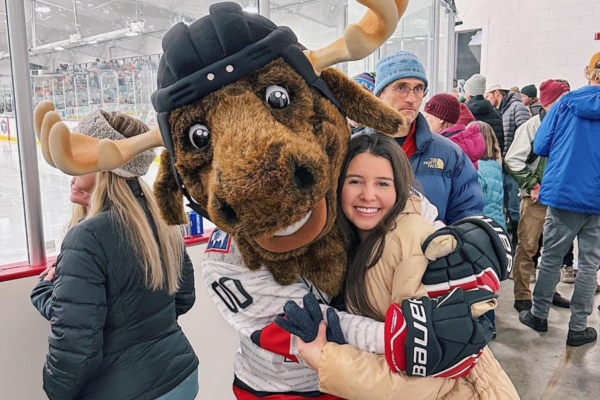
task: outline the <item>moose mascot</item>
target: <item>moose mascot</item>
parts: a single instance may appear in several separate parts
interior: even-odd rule
[[[240,334],[240,348],[235,360],[234,393],[238,399],[336,399],[341,398],[320,392],[318,375],[299,362],[293,336],[274,322],[289,300],[305,307],[306,312],[324,312],[329,325],[329,339],[377,355],[397,393],[387,398],[435,399],[497,398],[485,394],[501,368],[486,346],[492,335],[487,319],[471,314],[469,302],[458,304],[468,313],[443,327],[464,332],[452,357],[443,357],[446,347],[439,323],[424,326],[434,346],[446,374],[420,373],[414,368],[398,373],[392,365],[410,365],[420,350],[408,342],[412,334],[397,335],[385,329],[384,323],[334,310],[327,305],[343,288],[347,260],[346,249],[335,224],[338,179],[351,134],[346,117],[386,134],[395,134],[405,123],[403,117],[330,65],[363,58],[373,52],[392,35],[408,4],[408,0],[361,0],[369,9],[358,25],[350,25],[339,40],[318,51],[303,50],[290,28],[278,26],[261,16],[243,11],[237,3],[212,4],[209,15],[190,25],[178,23],[165,35],[158,73],[158,89],[151,98],[158,113],[158,126],[145,134],[119,141],[98,140],[69,132],[47,105],[36,110],[36,126],[46,159],[65,172],[74,175],[118,168],[136,155],[152,147],[164,146],[154,192],[163,217],[170,225],[187,223],[182,200],[184,196],[191,208],[218,225],[206,249],[202,271],[208,290],[225,318]],[[482,218],[469,222],[488,243],[476,254],[487,254],[488,265],[477,266],[481,257],[470,259],[459,236],[454,247],[432,263],[429,285],[454,290],[467,280],[495,292],[501,279],[505,279],[509,265],[502,232],[496,232]],[[482,303],[496,305],[493,293]],[[370,398],[357,389],[353,398]],[[507,400],[514,389],[508,380]]]

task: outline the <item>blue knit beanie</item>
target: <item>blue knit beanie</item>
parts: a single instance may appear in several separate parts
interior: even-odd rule
[[[375,73],[373,72],[364,72],[352,78],[355,82],[359,83],[363,87],[371,92],[373,92],[373,91],[375,87]]]
[[[414,53],[406,51],[400,51],[380,59],[376,67],[376,76],[377,76],[374,94],[377,96],[391,83],[399,79],[406,78],[414,78],[423,81],[427,88],[428,82],[425,69]]]

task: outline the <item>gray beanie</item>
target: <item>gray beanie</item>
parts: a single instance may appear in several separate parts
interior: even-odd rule
[[[484,75],[479,74],[475,74],[469,78],[465,83],[464,88],[465,92],[471,96],[484,95],[486,88],[486,79]]]
[[[83,118],[79,123],[75,131],[88,136],[100,139],[120,140],[127,138],[112,127],[100,110],[96,110]],[[135,157],[119,168],[112,170],[113,173],[124,178],[131,178],[145,175],[156,156],[153,150],[148,150]]]

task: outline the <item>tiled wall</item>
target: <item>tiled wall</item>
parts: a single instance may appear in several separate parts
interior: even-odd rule
[[[596,0],[456,0],[459,15],[464,24],[456,27],[457,31],[483,29],[481,71],[488,79],[488,83],[498,83],[506,87],[521,86],[533,83],[539,86],[543,81],[553,78],[568,79],[575,89],[587,83],[583,75],[584,66],[588,64],[592,54],[600,50],[600,41],[594,41],[594,33],[600,32],[600,1]]]

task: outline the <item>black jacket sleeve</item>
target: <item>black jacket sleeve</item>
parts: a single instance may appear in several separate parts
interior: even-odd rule
[[[30,296],[32,303],[44,318],[50,321],[51,315],[51,305],[52,295],[54,288],[53,281],[40,280],[36,285],[32,291]]]
[[[175,298],[176,304],[176,315],[179,316],[189,311],[195,303],[195,282],[193,265],[186,250],[184,250],[183,265],[181,280],[180,286]]]
[[[43,372],[43,387],[50,400],[74,399],[93,374],[102,360],[103,334],[107,311],[106,280],[106,258],[101,244],[93,232],[80,224],[72,228],[67,234],[57,261],[51,324],[51,331],[49,337],[49,350]]]

